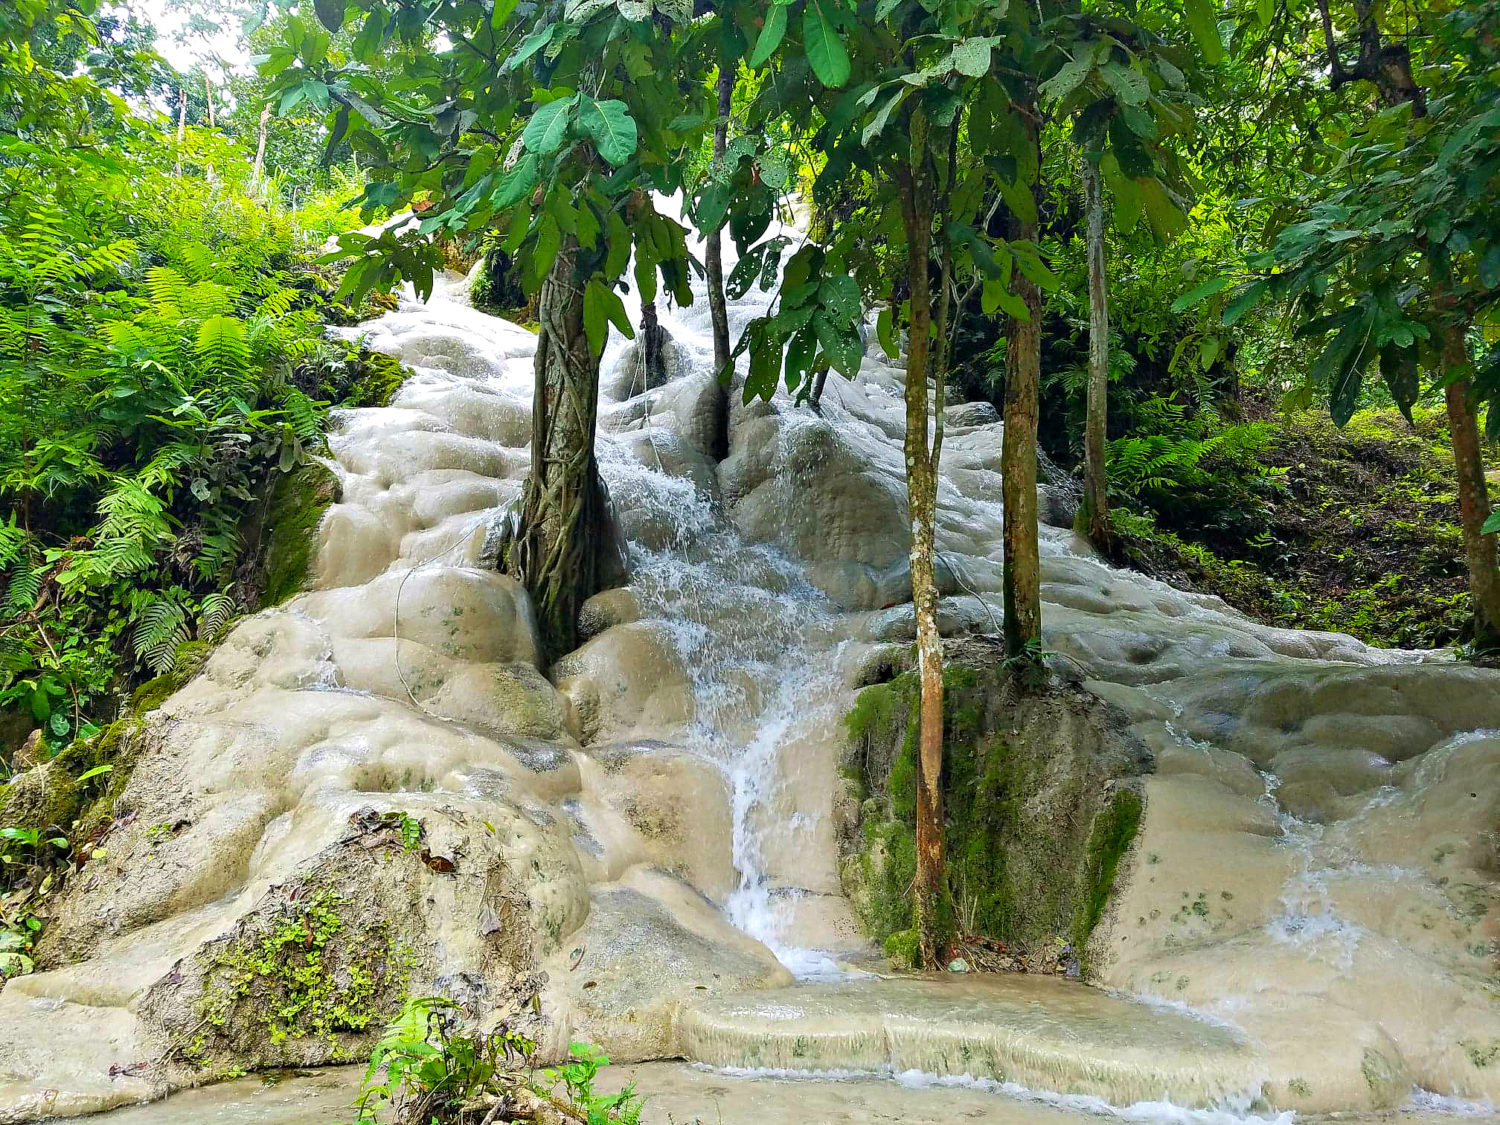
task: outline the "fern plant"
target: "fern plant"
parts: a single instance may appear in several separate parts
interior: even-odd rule
[[[26,710],[58,748],[87,723],[110,718],[116,700],[135,680],[167,673],[185,674],[255,594],[245,583],[245,527],[261,509],[276,475],[294,470],[321,451],[328,403],[307,393],[320,382],[302,369],[320,356],[324,299],[308,278],[303,238],[278,208],[252,199],[233,171],[250,163],[212,138],[215,178],[175,176],[170,152],[144,127],[104,160],[58,156],[50,163],[0,162],[0,421],[0,707]]]

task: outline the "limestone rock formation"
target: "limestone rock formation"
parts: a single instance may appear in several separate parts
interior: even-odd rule
[[[961,935],[998,941],[1017,962],[1077,974],[1089,968],[1089,947],[1143,813],[1142,778],[1155,764],[1145,744],[1127,730],[1126,712],[1075,686],[1023,685],[1006,675],[999,643],[977,638],[951,645],[946,657],[944,801],[955,926]],[[908,955],[911,938],[907,894],[914,862],[916,684],[911,673],[864,689],[849,718],[850,744],[843,765],[859,810],[840,827],[842,885],[870,931],[896,956]]]

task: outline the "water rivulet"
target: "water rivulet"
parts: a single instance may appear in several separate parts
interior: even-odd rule
[[[636,351],[617,341],[606,356],[599,458],[631,550],[631,580],[585,606],[581,648],[543,669],[525,594],[492,567],[493,528],[527,472],[533,335],[469,308],[454,277],[426,305],[410,301],[360,331],[415,372],[388,408],[351,411],[331,443],[342,495],[324,519],[313,588],[239,624],[198,677],[151,714],[102,859],[75,878],[42,952],[46,971],[10,982],[0,994],[0,1122],[109,1108],[239,1070],[359,1059],[404,993],[446,993],[480,1013],[512,1012],[540,983],[547,1046],[588,1038],[621,1060],[684,1056],[717,1066],[967,1075],[1108,1100],[1354,1110],[1402,1103],[1415,1086],[1449,1096],[1500,1099],[1499,979],[1500,677],[1421,654],[1373,650],[1342,636],[1264,628],[1209,600],[1103,564],[1067,529],[1043,528],[1046,647],[1065,654],[1155,754],[1140,827],[1090,945],[1096,988],[1040,978],[884,981],[841,887],[834,815],[847,712],[875,666],[898,660],[910,632],[900,370],[872,351],[857,381],[830,379],[819,413],[783,400],[743,407],[712,378],[705,303],[668,315],[670,380],[644,389]],[[955,406],[945,447],[939,544],[953,587],[942,618],[951,633],[993,631],[1000,583],[999,424],[979,410]],[[316,971],[286,972],[286,949],[316,950]],[[767,301],[754,292],[731,308],[740,326]]]

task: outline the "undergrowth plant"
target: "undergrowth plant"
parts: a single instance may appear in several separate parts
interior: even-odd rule
[[[136,122],[106,155],[0,164],[0,710],[19,710],[41,726],[49,752],[114,716],[117,699],[145,677],[191,672],[204,651],[260,594],[252,563],[277,478],[295,472],[322,451],[328,406],[345,392],[358,369],[357,351],[323,338],[325,319],[350,315],[331,306],[332,283],[311,268],[311,258],[336,212],[321,201],[297,216],[264,199],[249,180],[249,154],[213,134],[189,130],[180,149],[145,122]]]
[[[502,1023],[489,1033],[466,1027],[460,1006],[444,996],[410,999],[375,1047],[355,1104],[357,1125],[469,1125],[518,1119],[597,1125],[638,1125],[643,1102],[630,1084],[613,1096],[597,1093],[593,1087],[599,1071],[609,1063],[607,1056],[588,1044],[572,1043],[568,1060],[554,1067],[539,1068],[535,1063],[536,1041]]]
[[[143,41],[118,39],[116,23],[95,20],[99,0],[31,0],[0,6],[0,831],[0,975],[26,971],[51,898],[71,870],[104,854],[97,841],[109,824],[108,801],[123,783],[133,722],[119,716],[152,709],[197,669],[237,616],[294,589],[306,565],[273,567],[273,547],[307,537],[334,489],[313,460],[322,453],[329,406],[347,399],[383,402],[400,376],[383,367],[376,381],[366,351],[324,338],[325,321],[350,324],[368,313],[334,304],[335,281],[312,266],[324,240],[358,221],[337,204],[350,196],[348,175],[327,178],[337,200],[301,192],[294,208],[253,171],[253,154],[218,128],[187,127],[156,115],[146,94],[170,69]]]

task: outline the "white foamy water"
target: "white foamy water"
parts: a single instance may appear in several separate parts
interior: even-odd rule
[[[829,954],[802,946],[793,930],[791,907],[803,889],[774,879],[767,868],[766,832],[807,828],[806,814],[781,814],[782,756],[790,740],[811,723],[837,721],[835,609],[776,542],[748,544],[712,498],[690,480],[664,471],[648,406],[643,431],[652,448],[645,456],[628,452],[603,423],[599,437],[599,464],[617,508],[657,534],[652,542],[630,542],[631,583],[648,615],[668,623],[672,641],[690,671],[696,707],[688,746],[718,764],[728,777],[731,796],[733,861],[740,882],[723,906],[732,923],[764,944],[799,978],[823,978],[843,972]],[[705,280],[694,276],[694,305],[679,309],[661,297],[658,314],[677,351],[675,378],[712,372],[713,346]],[[601,363],[602,383],[640,389],[638,351],[616,338]],[[730,306],[731,337],[770,305],[770,295],[757,288]],[[639,300],[625,296],[632,322],[639,323]],[[725,238],[726,273],[734,266],[733,244]],[[795,503],[793,481],[787,480],[786,509]],[[778,224],[778,230],[794,240],[801,236]]]

